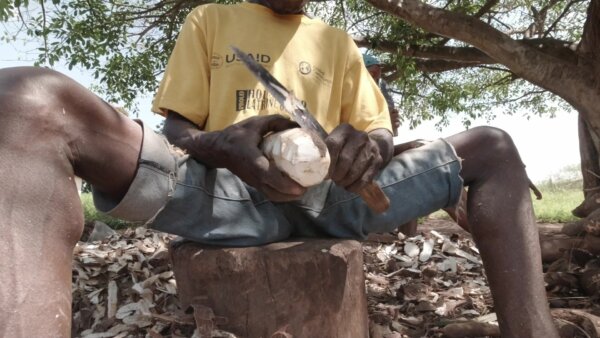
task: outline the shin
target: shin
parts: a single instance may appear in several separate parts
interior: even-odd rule
[[[463,160],[463,168],[461,174],[468,188],[468,220],[472,234],[480,250],[490,285],[503,337],[558,337],[549,313],[543,281],[539,240],[528,187],[528,180],[523,164],[511,139],[505,132],[494,128],[476,128],[451,137],[447,140],[454,145],[458,154]]]
[[[135,172],[141,140],[141,130],[137,124],[116,112],[107,104],[73,81],[53,71],[37,68],[0,69],[0,204],[0,235],[3,244],[0,249],[0,336],[15,337],[69,336],[71,319],[71,263],[73,248],[81,233],[83,222],[81,203],[75,188],[74,175],[79,175],[117,197],[125,191]]]

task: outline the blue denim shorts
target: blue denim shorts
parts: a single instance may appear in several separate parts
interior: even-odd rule
[[[287,239],[291,237],[330,237],[364,239],[369,233],[393,231],[398,225],[446,207],[454,206],[459,200],[463,182],[459,175],[461,163],[452,146],[441,139],[402,153],[394,158],[382,171],[376,180],[390,199],[391,206],[386,212],[379,214],[373,213],[358,195],[345,190],[328,181],[310,188],[300,201],[275,203],[268,200],[259,192],[246,184],[226,169],[215,169],[209,168],[172,147],[163,137],[144,127],[144,137],[138,171],[127,193],[121,201],[112,201],[100,192],[94,191],[94,202],[99,210],[122,219],[144,222],[151,228],[181,236],[187,239],[207,244],[231,246],[254,246]]]

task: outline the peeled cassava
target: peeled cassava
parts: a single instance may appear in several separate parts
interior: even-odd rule
[[[330,163],[330,157],[325,144],[322,140],[317,137],[312,137],[309,132],[300,128],[293,128],[266,136],[261,145],[262,150],[267,157],[271,159],[280,170],[284,172],[291,178],[303,186],[308,187],[321,183],[327,175]]]

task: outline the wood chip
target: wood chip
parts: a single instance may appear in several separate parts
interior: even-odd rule
[[[117,312],[118,301],[117,299],[118,293],[118,289],[117,285],[115,281],[110,281],[108,284],[107,308],[107,317],[110,318],[114,318]]]

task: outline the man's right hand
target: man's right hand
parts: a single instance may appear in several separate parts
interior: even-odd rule
[[[170,142],[187,150],[191,156],[211,167],[218,168],[226,168],[249,185],[262,192],[269,200],[278,202],[298,200],[307,190],[278,169],[273,162],[266,158],[259,147],[265,135],[271,132],[276,132],[295,127],[297,124],[279,115],[258,116],[250,118],[230,126],[221,131],[209,132],[204,132],[198,129],[193,123],[176,113],[170,112],[167,118],[164,131]]]

